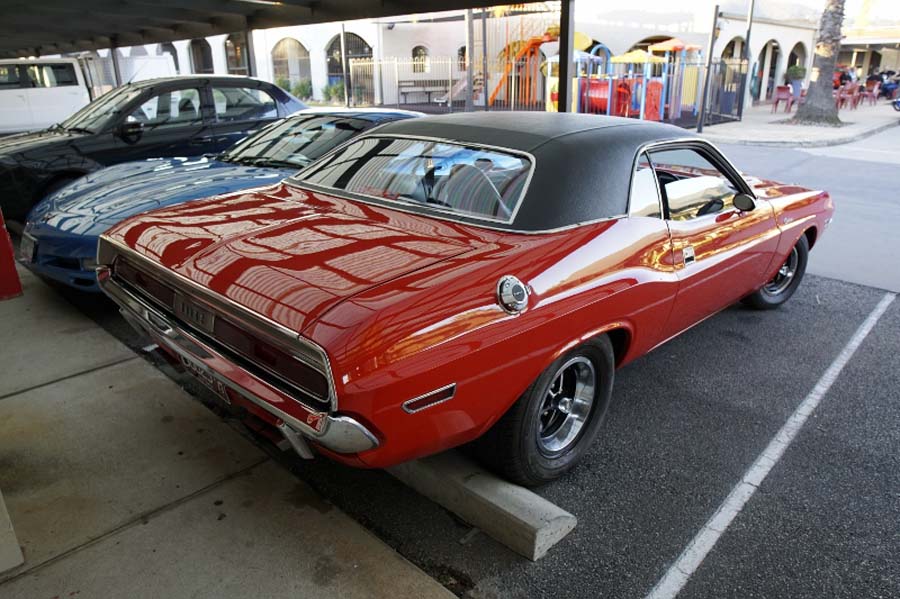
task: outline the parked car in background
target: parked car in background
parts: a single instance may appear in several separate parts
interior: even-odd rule
[[[744,178],[711,144],[674,126],[583,114],[477,112],[397,121],[347,143],[280,184],[142,214],[115,226],[100,237],[98,280],[126,317],[229,403],[240,405],[282,432],[302,456],[312,456],[307,441],[332,458],[355,466],[384,467],[471,442],[484,460],[516,482],[533,486],[560,476],[584,455],[597,435],[611,398],[615,370],[740,299],[757,308],[775,308],[790,298],[802,280],[809,252],[831,219],[833,208],[828,193]]]
[[[78,61],[70,58],[49,59],[41,58],[22,60],[0,60],[0,134],[16,133],[46,128],[69,117],[90,102],[88,86]]]
[[[20,255],[24,265],[41,276],[86,291],[99,291],[95,273],[98,236],[109,227],[135,214],[215,195],[274,183],[293,174],[338,145],[381,124],[422,115],[414,111],[388,110],[306,110],[271,125],[248,137],[224,153],[193,158],[172,158],[130,162],[105,168],[81,178],[45,198],[30,212],[22,238]]]
[[[0,208],[9,220],[23,221],[31,207],[42,198],[75,179],[106,166],[123,162],[155,157],[192,156],[223,151],[260,127],[305,108],[300,101],[276,86],[256,79],[234,76],[183,76],[148,80],[124,85],[105,94],[62,122],[43,131],[0,138]]]

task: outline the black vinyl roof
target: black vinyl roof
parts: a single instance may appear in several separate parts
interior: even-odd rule
[[[255,29],[402,15],[416,13],[493,6],[496,0],[336,0],[92,0],[7,0],[2,3],[3,17],[0,21],[0,58],[44,55],[173,41]]]
[[[429,137],[468,143],[494,146],[531,154],[535,161],[534,173],[514,222],[496,228],[532,232],[550,230],[623,215],[627,212],[631,177],[638,150],[647,143],[697,137],[686,130],[670,125],[617,117],[572,113],[532,112],[473,112],[404,120],[383,125],[375,134]]]

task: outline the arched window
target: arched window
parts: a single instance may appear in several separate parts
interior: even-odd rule
[[[173,44],[168,42],[159,44],[157,48],[157,55],[160,56],[167,54],[172,58],[174,66],[176,73],[180,74],[180,67],[177,52]]]
[[[466,46],[462,46],[458,48],[457,55],[457,67],[459,71],[466,71],[467,67],[466,54]]]
[[[204,39],[195,39],[190,42],[190,51],[192,71],[197,74],[210,74],[214,73],[214,69],[211,48],[208,42]]]
[[[805,45],[801,42],[797,42],[792,49],[788,58],[788,66],[799,65],[797,66],[806,67],[806,57],[807,57]]]
[[[428,49],[420,45],[414,47],[412,50],[413,72],[418,73],[423,73],[428,71]]]
[[[247,40],[245,32],[238,32],[230,35],[226,38],[225,43],[226,57],[228,73],[236,75],[248,75],[249,73],[247,54]]]
[[[348,63],[346,71],[351,80],[348,86],[355,102],[357,95],[363,100],[373,96],[373,85],[371,73],[371,69],[365,69],[356,75],[359,81],[352,81],[354,75],[351,71],[350,66],[354,60],[372,59],[372,49],[360,36],[347,31],[344,35],[344,42]],[[335,86],[339,84],[343,87],[345,69],[342,61],[341,36],[336,34],[328,44],[326,51],[328,78],[329,86]],[[343,98],[344,93],[342,89],[339,96]]]
[[[303,44],[292,38],[284,38],[275,45],[271,53],[274,79],[277,84],[291,88],[302,80],[311,80],[311,73],[309,52]]]

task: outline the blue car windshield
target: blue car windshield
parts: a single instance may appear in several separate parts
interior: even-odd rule
[[[268,127],[238,143],[221,157],[225,160],[238,163],[279,167],[294,167],[300,169],[347,140],[377,124],[371,120],[342,116],[318,114],[287,118]]]
[[[111,119],[119,115],[125,106],[142,93],[141,89],[128,86],[123,86],[106,93],[77,112],[59,124],[61,129],[80,131],[91,133],[102,131]]]

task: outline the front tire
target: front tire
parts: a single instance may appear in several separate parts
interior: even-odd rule
[[[563,355],[547,368],[507,412],[479,442],[476,448],[482,460],[509,480],[525,486],[535,486],[552,481],[574,466],[583,456],[597,436],[611,399],[615,368],[614,352],[608,337],[603,336]]]
[[[756,309],[762,310],[775,309],[787,301],[794,293],[802,280],[808,263],[809,243],[806,235],[802,235],[791,251],[786,260],[774,277],[762,287],[742,300],[746,304]]]

